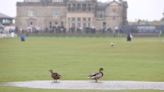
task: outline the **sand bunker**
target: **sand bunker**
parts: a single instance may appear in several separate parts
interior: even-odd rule
[[[79,89],[96,90],[125,90],[132,89],[130,90],[134,89],[132,90],[139,89],[147,89],[160,90],[164,90],[164,82],[151,82],[135,81],[101,81],[97,83],[96,83],[92,81],[90,81],[68,80],[58,81],[56,84],[54,81],[48,80],[38,80],[34,81],[30,81],[18,82],[13,82],[1,83],[0,86],[8,86],[21,87],[32,88],[49,89]]]

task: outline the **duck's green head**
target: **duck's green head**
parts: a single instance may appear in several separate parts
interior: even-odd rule
[[[103,71],[105,69],[101,68],[100,67],[99,71]]]

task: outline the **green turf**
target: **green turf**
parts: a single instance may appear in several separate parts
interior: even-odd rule
[[[105,90],[107,91],[103,90],[61,90],[47,89],[36,89],[24,88],[10,87],[0,87],[0,92],[162,92],[164,91],[156,90]]]
[[[90,37],[29,37],[26,42],[20,42],[19,38],[11,39],[0,39],[0,82],[20,81],[31,80],[50,80],[48,69],[54,69],[59,72],[63,76],[61,80],[87,80],[87,75],[95,71],[100,67],[103,67],[105,75],[103,80],[121,80],[156,81],[164,81],[164,66],[163,68],[164,62],[164,38],[136,38],[131,42],[126,42],[126,38],[113,38],[107,37],[103,38],[99,37],[100,38]],[[110,45],[111,41],[115,43],[115,47],[111,47]],[[8,88],[11,89],[18,90],[13,92],[19,92],[19,88]],[[5,87],[0,87],[0,92],[4,89],[8,89]],[[153,91],[141,91],[144,92],[155,92]],[[139,92],[138,90],[133,92]],[[64,90],[60,92],[65,92]],[[82,90],[78,92],[83,92]],[[26,92],[25,90],[22,92]],[[51,92],[51,90],[48,91]]]

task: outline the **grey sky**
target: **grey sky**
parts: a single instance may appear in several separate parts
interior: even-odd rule
[[[164,13],[164,0],[126,0],[128,3],[128,20],[131,21],[135,21],[139,19],[150,20],[159,20],[163,17],[162,13]],[[1,0],[0,5],[0,12],[10,16],[12,17],[16,16],[16,2],[19,1],[24,1],[22,0]],[[104,2],[112,1],[113,0],[98,0]]]

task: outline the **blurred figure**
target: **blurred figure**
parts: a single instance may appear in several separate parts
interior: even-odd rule
[[[127,41],[131,41],[133,37],[131,33],[128,33],[127,37]]]
[[[20,34],[20,39],[23,43],[26,39],[26,35],[24,30],[22,30]]]

